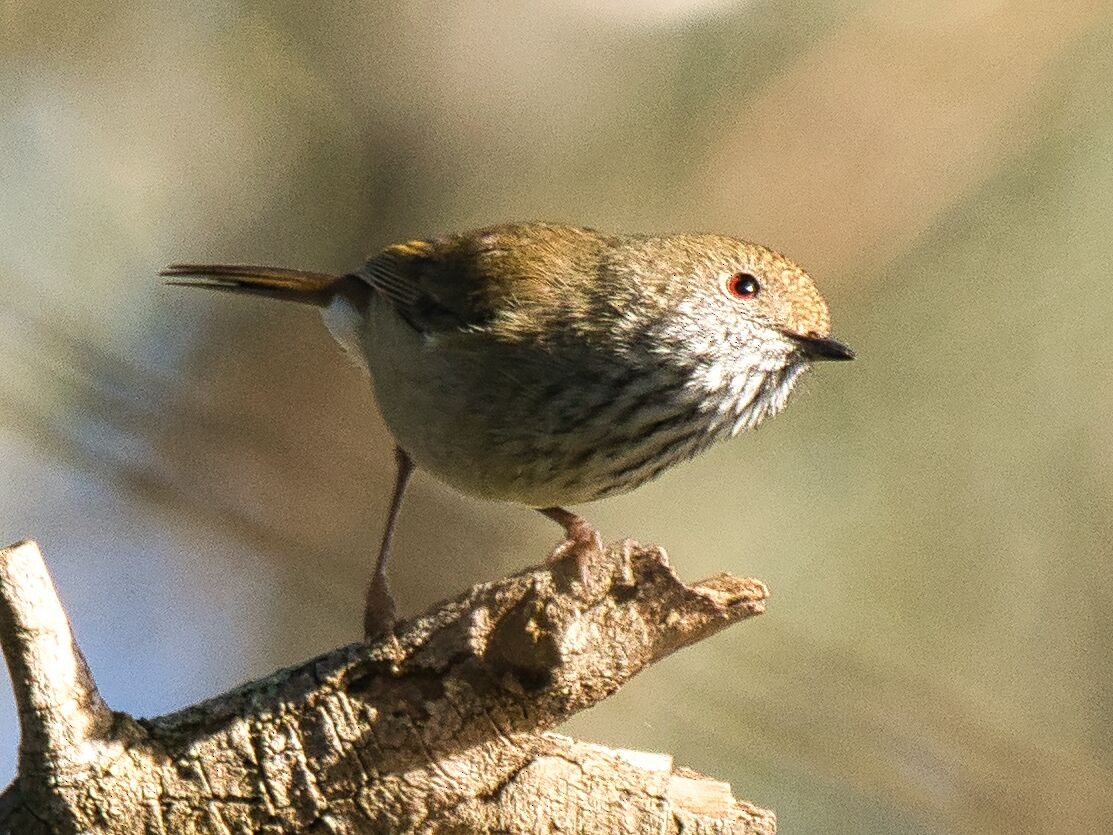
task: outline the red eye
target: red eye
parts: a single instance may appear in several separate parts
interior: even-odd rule
[[[754,299],[759,293],[761,288],[758,280],[754,275],[744,272],[739,272],[729,277],[726,284],[729,294],[735,298],[746,300]]]

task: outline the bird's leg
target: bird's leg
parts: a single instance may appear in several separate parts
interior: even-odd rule
[[[566,537],[565,541],[553,551],[549,558],[548,562],[556,562],[570,556],[574,558],[582,580],[587,583],[588,561],[591,555],[602,551],[602,541],[599,533],[586,519],[562,507],[537,508],[542,515],[556,522],[564,528]]]
[[[406,487],[413,470],[413,462],[404,450],[396,446],[395,451],[396,464],[394,489],[386,524],[379,550],[374,572],[367,590],[364,617],[364,636],[366,640],[371,640],[392,630],[395,622],[395,604],[387,582],[386,568],[394,532]]]

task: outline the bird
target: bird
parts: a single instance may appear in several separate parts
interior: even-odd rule
[[[341,274],[238,264],[173,263],[160,272],[170,283],[297,302],[318,307],[330,333],[370,381],[378,409],[395,442],[394,488],[365,601],[363,632],[368,640],[392,630],[396,614],[385,571],[410,475],[418,468],[467,495],[532,507],[564,528],[564,546],[555,553],[582,559],[602,542],[591,523],[567,507],[628,492],[719,441],[754,428],[783,409],[802,374],[816,362],[853,360],[853,349],[831,336],[829,308],[807,272],[778,251],[718,233],[620,234],[558,223],[520,222],[406,241],[385,247],[352,272]]]

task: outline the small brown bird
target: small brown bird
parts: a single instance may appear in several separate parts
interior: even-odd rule
[[[782,410],[799,376],[816,360],[852,360],[853,351],[830,336],[828,308],[807,273],[776,251],[729,237],[705,234],[646,235],[606,234],[589,228],[522,222],[390,246],[350,274],[334,275],[259,266],[174,264],[161,273],[185,284],[304,302],[319,306],[331,334],[370,376],[380,411],[396,441],[396,485],[367,600],[364,632],[371,637],[393,626],[394,608],[384,572],[405,487],[415,464],[466,494],[530,506],[564,526],[571,553],[584,554],[599,537],[584,519],[563,507],[629,491],[672,466]]]

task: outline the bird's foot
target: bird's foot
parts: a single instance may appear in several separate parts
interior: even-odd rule
[[[584,585],[588,584],[590,577],[589,570],[592,558],[600,554],[604,548],[600,533],[584,519],[577,517],[576,521],[569,524],[565,529],[566,537],[550,554],[547,560],[548,565],[570,560],[574,562],[579,578]]]
[[[394,599],[389,589],[385,575],[377,572],[368,587],[366,595],[363,624],[365,641],[371,642],[393,632],[396,621],[396,608]]]

